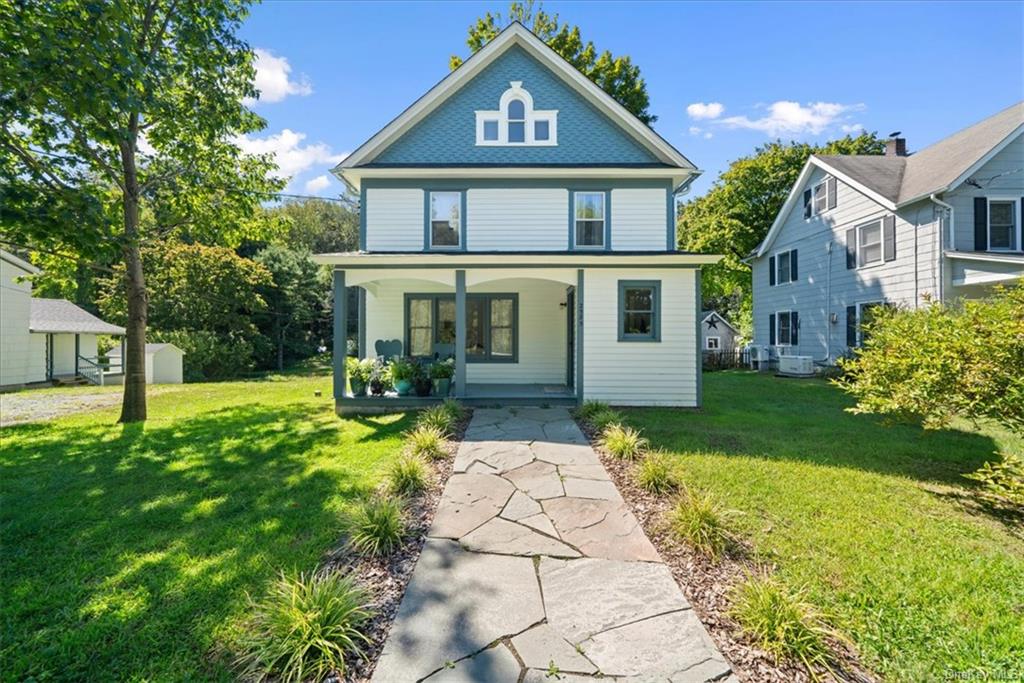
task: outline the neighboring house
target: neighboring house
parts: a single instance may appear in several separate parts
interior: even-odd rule
[[[454,394],[471,401],[574,403],[585,398],[632,405],[697,406],[701,396],[699,360],[700,265],[716,262],[719,257],[676,252],[674,198],[700,173],[690,161],[522,26],[515,22],[345,159],[334,171],[361,199],[360,252],[318,255],[316,261],[333,266],[335,295],[335,396],[339,410],[360,409],[382,399],[347,396],[343,363],[346,287],[359,287],[359,355],[375,356],[378,341],[413,358],[455,357]]]
[[[25,277],[39,273],[37,268],[8,252],[0,250],[0,266],[2,273],[0,290],[0,387],[9,388],[53,380],[66,381],[78,378],[97,384],[120,380],[120,368],[101,368],[97,352],[97,335],[125,336],[124,328],[107,323],[66,300],[31,298],[31,283]]]
[[[818,363],[830,363],[863,341],[862,327],[873,307],[886,304],[915,308],[930,302],[985,296],[996,283],[1013,283],[1024,277],[1022,214],[1024,202],[1024,103],[1020,103],[909,156],[903,138],[889,140],[885,156],[811,156],[762,244],[752,253],[754,346],[768,348],[773,362],[781,355],[810,356]]]
[[[736,343],[740,336],[738,332],[725,318],[715,311],[701,311],[702,350],[711,352],[722,351],[732,352],[736,347]]]
[[[146,343],[145,348],[145,379],[147,384],[183,384],[183,360],[184,352],[174,344],[168,343]],[[109,354],[112,363],[121,367],[121,349],[113,349]]]

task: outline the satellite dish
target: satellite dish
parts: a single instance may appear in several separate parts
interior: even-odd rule
[[[894,138],[898,137],[901,133],[901,131],[896,131],[889,134],[889,136],[890,138]]]

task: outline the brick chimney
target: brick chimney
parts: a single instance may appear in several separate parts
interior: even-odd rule
[[[907,156],[906,143],[906,139],[902,137],[893,137],[886,140],[885,156],[899,156],[903,157]]]

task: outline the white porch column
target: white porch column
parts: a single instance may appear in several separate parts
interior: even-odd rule
[[[455,277],[455,394],[456,398],[462,398],[466,396],[466,276],[465,270],[455,270]]]
[[[333,288],[334,304],[333,327],[333,394],[336,402],[340,401],[345,397],[346,379],[346,371],[345,362],[347,354],[347,292],[345,284],[345,270],[334,269],[333,274]]]
[[[574,377],[577,400],[582,403],[584,399],[584,327],[583,323],[584,303],[584,269],[578,269],[575,296],[576,309],[575,314],[575,338],[576,346],[574,359],[575,363],[575,372]]]

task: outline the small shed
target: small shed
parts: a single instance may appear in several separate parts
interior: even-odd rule
[[[168,343],[146,343],[145,348],[145,375],[147,384],[183,384],[183,360],[184,352],[174,344]],[[115,349],[110,352],[110,357],[120,359],[121,349]]]
[[[725,318],[715,311],[702,311],[701,316],[702,349],[706,352],[731,352],[735,349],[739,333]]]

